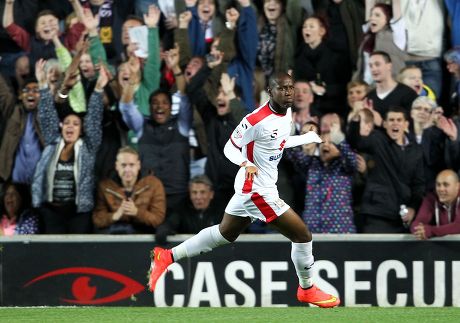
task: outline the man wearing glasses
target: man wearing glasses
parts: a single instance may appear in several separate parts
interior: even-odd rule
[[[40,99],[40,95],[37,81],[33,78],[26,79],[25,84],[19,95],[20,101],[16,102],[16,97],[11,89],[6,83],[3,77],[0,76],[0,127],[1,131],[0,136],[0,174],[0,183],[4,182],[9,179],[16,183],[30,184],[36,164],[40,158],[43,146],[43,142],[37,118],[37,107]]]

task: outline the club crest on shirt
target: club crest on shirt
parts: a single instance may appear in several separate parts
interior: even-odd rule
[[[239,128],[240,127],[236,128],[234,133],[233,136],[235,139],[239,139],[242,138],[242,134]]]

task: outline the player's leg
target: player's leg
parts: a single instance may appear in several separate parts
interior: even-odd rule
[[[269,224],[274,227],[282,234],[292,241],[291,257],[295,267],[299,280],[299,285],[303,288],[308,288],[313,285],[312,278],[312,267],[314,263],[314,258],[312,252],[312,236],[308,228],[299,216],[290,208],[288,210],[275,220]]]
[[[183,258],[189,258],[204,253],[208,252],[221,245],[227,244],[235,241],[240,234],[244,231],[251,222],[249,218],[247,217],[234,216],[226,213],[224,213],[223,219],[219,225],[215,225],[204,229],[194,236],[186,240],[172,249],[174,261],[177,261]]]
[[[312,251],[312,236],[307,226],[297,214],[290,208],[270,224],[274,227],[282,234],[292,241],[291,257],[299,280],[299,287],[297,293],[297,297],[299,301],[313,304],[322,307],[334,307],[340,305],[340,300],[336,297],[325,293],[320,290],[313,284],[312,276],[312,270],[314,263],[314,259]]]
[[[270,225],[276,228],[278,232],[279,232],[288,238],[291,242],[296,243],[306,243],[312,241],[312,236],[307,226],[303,221],[299,215],[291,208],[290,208],[281,215],[282,216],[277,217],[274,221],[270,222]]]
[[[160,276],[166,271],[167,267],[174,262],[187,257],[191,257],[208,252],[219,246],[230,243],[236,240],[239,235],[247,228],[251,221],[248,217],[235,216],[225,213],[220,224],[205,228],[197,234],[186,240],[177,246],[171,249],[166,249],[155,247],[153,251],[148,285],[151,291],[155,290],[156,283]]]

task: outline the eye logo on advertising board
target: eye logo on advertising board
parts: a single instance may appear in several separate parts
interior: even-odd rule
[[[111,271],[103,269],[91,267],[69,267],[48,272],[35,278],[24,284],[23,288],[29,288],[30,286],[53,277],[68,275],[78,275],[73,281],[71,287],[71,293],[74,299],[64,298],[61,297],[61,301],[72,304],[85,305],[97,305],[115,302],[131,297],[145,290],[145,286],[134,280],[124,275]],[[95,298],[97,294],[98,290],[97,284],[91,284],[92,277],[102,277],[120,284],[124,286],[122,289],[110,295],[99,298]]]

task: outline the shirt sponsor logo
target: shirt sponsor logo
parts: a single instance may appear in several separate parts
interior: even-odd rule
[[[283,154],[281,153],[279,154],[274,156],[270,156],[269,159],[269,161],[275,161],[281,158]]]

